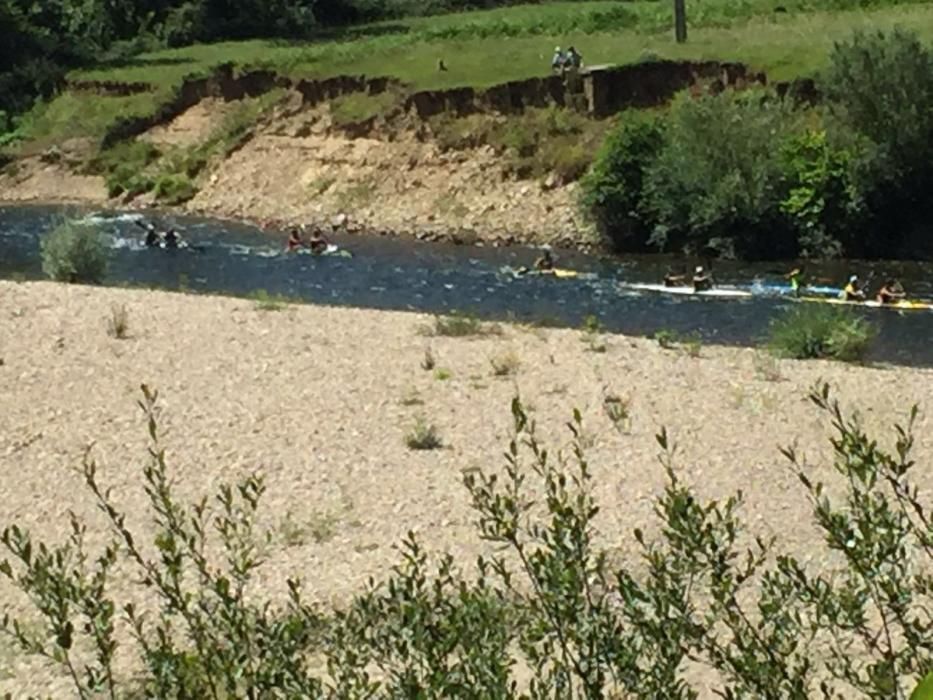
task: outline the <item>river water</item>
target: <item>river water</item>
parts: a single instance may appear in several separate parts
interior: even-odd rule
[[[111,255],[107,283],[241,295],[261,290],[315,303],[436,313],[459,311],[490,319],[524,321],[576,327],[588,316],[596,316],[606,330],[646,336],[660,330],[697,334],[706,342],[748,345],[762,341],[772,317],[795,302],[774,294],[762,294],[745,300],[679,297],[623,289],[626,282],[657,282],[671,261],[661,256],[604,259],[561,251],[557,263],[589,274],[569,280],[540,277],[515,278],[502,272],[502,267],[530,265],[538,251],[527,248],[484,248],[371,236],[349,236],[333,241],[353,252],[352,258],[282,255],[283,241],[246,224],[174,215],[170,220],[198,250],[146,250],[140,243],[141,231],[132,221],[139,215],[118,212],[86,213],[111,236]],[[38,242],[61,211],[47,207],[0,207],[0,278],[42,279]],[[871,352],[873,359],[913,365],[933,365],[933,311],[859,310],[877,324],[881,332]],[[836,285],[853,271],[878,283],[884,275],[898,275],[914,298],[933,298],[929,263],[856,263],[849,261],[807,270],[821,283]],[[788,266],[722,262],[715,265],[717,283],[750,286],[754,281],[780,283],[780,272]]]

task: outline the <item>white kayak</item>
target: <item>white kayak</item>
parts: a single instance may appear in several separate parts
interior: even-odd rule
[[[634,283],[623,283],[622,287],[630,290],[645,291],[666,294],[684,296],[710,297],[715,298],[746,298],[754,296],[751,292],[734,288],[726,287],[715,287],[711,289],[703,291],[695,291],[692,286],[666,286],[662,284]]]

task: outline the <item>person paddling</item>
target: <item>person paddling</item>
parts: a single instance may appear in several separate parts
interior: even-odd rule
[[[665,287],[686,286],[687,276],[686,266],[681,266],[676,272],[672,265],[665,274],[663,278],[663,283]]]
[[[163,236],[163,240],[166,248],[178,248],[181,242],[181,238],[174,228],[170,228]]]
[[[554,260],[550,250],[546,248],[540,257],[535,260],[534,264],[534,268],[539,271],[549,271],[554,269]]]
[[[314,229],[309,240],[309,247],[312,254],[319,255],[326,252],[329,245],[328,241],[318,229]]]
[[[800,268],[795,268],[785,275],[785,279],[789,280],[791,288],[791,293],[796,297],[800,295],[801,280],[802,272]]]
[[[145,245],[150,248],[159,246],[161,241],[161,237],[152,223],[149,223],[146,227]]]
[[[289,232],[289,236],[287,240],[286,248],[288,252],[294,252],[301,248],[304,244],[300,232],[298,228],[294,228]]]
[[[858,275],[851,275],[847,284],[843,290],[841,297],[846,301],[865,301],[865,294],[859,282]]]
[[[705,270],[703,266],[697,266],[692,281],[695,292],[710,291],[713,287],[713,279],[711,274]]]
[[[905,299],[906,294],[900,282],[894,278],[890,278],[884,282],[878,293],[876,298],[879,303],[884,304],[891,304]]]

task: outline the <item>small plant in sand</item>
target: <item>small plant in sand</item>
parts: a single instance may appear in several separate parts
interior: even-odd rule
[[[490,362],[494,376],[501,377],[511,376],[517,373],[521,364],[519,357],[513,352],[510,351],[505,353],[491,357]]]
[[[116,339],[127,339],[129,330],[129,321],[126,305],[112,305],[110,315],[107,319],[107,330],[109,335]]]
[[[405,444],[409,449],[416,450],[432,450],[440,448],[443,444],[438,430],[435,425],[429,423],[420,415],[411,429],[405,436],[404,440]]]
[[[410,387],[399,401],[400,405],[408,407],[409,406],[423,405],[424,402],[416,388]]]
[[[438,368],[434,370],[434,375],[435,380],[440,381],[445,381],[449,379],[453,376],[451,371],[445,368]]]
[[[630,432],[632,424],[631,407],[631,398],[627,397],[622,397],[613,393],[604,392],[603,403],[603,410],[617,431],[621,434],[625,434]]]
[[[107,245],[101,233],[96,227],[65,218],[41,239],[42,270],[52,279],[60,282],[98,284],[102,282],[106,274],[108,263],[108,254]]]
[[[287,308],[289,301],[284,295],[272,295],[263,288],[254,292],[251,296],[255,303],[255,308],[260,311],[274,312],[283,310]]]
[[[421,330],[428,335],[452,337],[462,337],[492,335],[498,335],[502,333],[502,328],[498,324],[484,323],[474,316],[460,313],[454,313],[449,315],[435,317],[433,326]]]
[[[436,359],[430,347],[426,347],[424,353],[421,363],[421,368],[426,371],[430,371],[434,369],[436,365]]]
[[[671,349],[675,348],[679,338],[678,332],[666,329],[662,329],[655,332],[653,336],[660,346],[665,349]]]
[[[753,365],[756,377],[761,380],[771,382],[776,382],[783,379],[779,360],[774,355],[764,352],[756,352],[753,358]]]
[[[703,345],[701,336],[696,331],[681,338],[681,342],[683,351],[687,356],[695,359],[701,357],[702,349]]]
[[[602,325],[599,320],[595,315],[588,315],[584,320],[581,327],[582,332],[582,336],[581,340],[587,345],[587,350],[591,352],[602,353],[607,352],[607,346],[601,335],[602,331]]]

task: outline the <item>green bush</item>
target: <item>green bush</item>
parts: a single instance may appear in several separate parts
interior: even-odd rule
[[[156,199],[167,204],[172,205],[179,204],[189,200],[197,194],[197,187],[186,174],[162,174],[155,181],[153,188],[153,193]]]
[[[796,231],[800,257],[835,257],[842,253],[844,240],[847,244],[851,238],[845,233],[851,226],[851,212],[856,204],[850,175],[851,153],[832,147],[824,130],[807,130],[790,138],[784,145],[781,152],[785,180],[788,188],[786,196],[780,204],[781,211],[789,218],[790,224]]]
[[[789,108],[767,91],[729,92],[694,99],[685,93],[676,100],[670,109],[663,147],[648,169],[646,189],[647,206],[656,222],[651,242],[664,249],[699,251],[711,249],[725,256],[787,258],[797,253],[794,231],[785,223],[779,207],[784,189],[779,149],[775,146],[787,137],[793,125],[793,116]]]
[[[654,113],[631,110],[623,113],[601,146],[591,169],[580,183],[581,205],[610,247],[618,251],[639,251],[645,248],[651,233],[651,227],[643,207],[645,175],[664,144],[662,120]]]
[[[269,548],[257,516],[266,487],[258,474],[219,488],[216,498],[188,504],[177,500],[164,449],[156,394],[144,386],[142,404],[150,441],[141,475],[153,523],[149,542],[133,531],[87,455],[82,466],[85,484],[112,531],[98,552],[87,551],[85,524],[70,514],[70,537],[60,544],[45,544],[15,524],[4,529],[0,539],[9,556],[0,563],[0,575],[32,600],[37,616],[3,615],[0,627],[23,653],[37,655],[61,667],[79,697],[338,698],[627,698],[687,700],[698,696],[690,681],[698,671],[715,680],[711,691],[724,698],[900,700],[933,665],[933,527],[912,479],[913,411],[889,452],[838,407],[825,385],[813,388],[809,399],[832,421],[832,465],[814,470],[791,449],[782,451],[810,506],[817,532],[806,558],[817,563],[835,557],[832,569],[802,562],[745,527],[741,493],[721,501],[705,501],[683,480],[667,432],[656,435],[667,483],[655,502],[654,536],[634,530],[639,566],[616,566],[596,539],[598,508],[581,415],[575,411],[569,426],[571,445],[566,455],[550,450],[518,398],[512,404],[513,429],[503,465],[471,470],[464,477],[479,536],[492,546],[469,576],[456,568],[449,553],[432,562],[412,532],[400,543],[400,563],[343,607],[333,610],[306,603],[298,580],[287,580],[287,599],[273,605],[255,579]],[[126,584],[126,569],[158,606],[159,615],[144,615]],[[813,481],[818,472],[833,485]],[[127,659],[131,675],[116,659]]]
[[[907,255],[914,257],[919,244],[930,250],[928,221],[933,217],[933,205],[929,193],[933,187],[933,53],[913,33],[896,30],[889,32],[856,33],[851,41],[836,44],[830,56],[830,65],[824,77],[822,87],[840,126],[853,132],[862,139],[859,158],[855,163],[855,184],[864,203],[866,220],[859,230],[860,235],[847,246],[847,255],[864,257]]]
[[[817,303],[808,303],[792,307],[771,322],[769,344],[772,351],[779,356],[800,359],[812,359],[827,358],[845,361],[857,361],[862,359],[876,334],[876,327],[850,310]]]
[[[42,270],[52,279],[63,282],[99,284],[105,278],[108,262],[108,251],[106,243],[98,229],[90,225],[64,220],[41,239]]]

